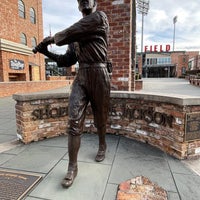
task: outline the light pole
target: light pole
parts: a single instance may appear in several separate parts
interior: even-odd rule
[[[173,52],[175,48],[175,25],[177,21],[177,17],[178,18],[176,15],[173,19],[174,28],[173,41]]]
[[[148,14],[149,6],[149,0],[137,0],[137,5],[139,14],[142,14],[142,23],[141,38],[141,54],[143,51],[143,40],[144,24],[144,16]]]
[[[148,14],[149,6],[149,0],[137,0],[137,5],[139,14],[142,14],[142,23],[141,38],[141,49],[142,65],[142,70],[143,68],[143,64],[144,66],[143,59],[143,40],[144,24],[144,16]],[[147,71],[147,66],[145,69],[145,77],[147,77],[148,76]]]

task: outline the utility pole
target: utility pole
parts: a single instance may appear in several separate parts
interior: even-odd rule
[[[175,25],[177,21],[177,17],[178,18],[176,15],[173,19],[174,28],[173,41],[173,53],[175,49]]]

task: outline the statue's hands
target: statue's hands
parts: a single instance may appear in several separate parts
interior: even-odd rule
[[[46,47],[49,45],[46,45],[42,42],[41,42],[33,49],[33,53],[37,53],[38,52],[44,54],[46,54],[48,52],[48,48]]]
[[[54,38],[50,36],[49,36],[45,38],[44,38],[42,42],[44,44],[48,46],[49,45],[54,43]]]
[[[44,38],[42,42],[41,42],[33,49],[33,53],[37,53],[37,52],[41,53],[45,55],[47,52],[48,54],[48,47],[47,49],[48,45],[49,45],[53,43],[54,43],[54,38],[49,36],[49,37]]]

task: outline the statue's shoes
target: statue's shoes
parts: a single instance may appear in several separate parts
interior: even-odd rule
[[[105,158],[105,151],[98,151],[98,152],[95,158],[96,162],[100,162],[104,160]]]
[[[65,177],[62,181],[61,184],[64,188],[66,188],[70,187],[73,183],[75,178],[76,178],[78,171],[77,167],[75,170],[70,170],[68,171],[66,176]]]
[[[96,162],[101,162],[105,159],[106,147],[104,147],[104,150],[98,150],[97,154],[95,158]]]

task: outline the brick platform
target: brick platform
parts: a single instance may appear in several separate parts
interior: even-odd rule
[[[199,129],[200,109],[200,98],[162,95],[141,93],[112,91],[111,94],[110,109],[109,118],[107,124],[107,133],[118,134],[143,142],[148,143],[179,159],[185,159],[200,156],[200,133]],[[16,108],[17,130],[19,138],[25,143],[36,141],[46,138],[52,137],[63,134],[66,134],[68,115],[68,98],[69,94],[63,93],[57,94],[38,94],[14,95],[14,99],[17,101]],[[86,132],[96,132],[93,122],[93,115],[90,107],[88,107],[84,130]]]

